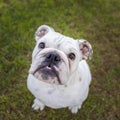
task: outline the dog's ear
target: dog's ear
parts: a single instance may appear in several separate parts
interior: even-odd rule
[[[46,25],[43,25],[39,27],[35,33],[35,40],[37,41],[41,38],[43,37],[50,32],[54,31],[54,29]]]
[[[81,39],[77,41],[79,42],[79,48],[82,55],[82,59],[86,59],[85,60],[89,58],[90,60],[92,57],[93,52],[91,44],[90,44],[87,40]]]

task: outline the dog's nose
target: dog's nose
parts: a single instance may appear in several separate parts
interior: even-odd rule
[[[46,56],[46,61],[56,65],[57,64],[61,61],[61,60],[60,56],[56,53],[51,52],[53,53],[48,53]]]

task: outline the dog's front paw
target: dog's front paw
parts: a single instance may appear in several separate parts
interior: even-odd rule
[[[73,106],[71,107],[70,105],[69,110],[72,110],[70,111],[74,114],[76,114],[81,107],[81,105],[79,106]]]
[[[33,109],[36,110],[40,109],[42,111],[43,110],[45,106],[40,100],[36,99],[34,99],[34,102],[32,106]]]

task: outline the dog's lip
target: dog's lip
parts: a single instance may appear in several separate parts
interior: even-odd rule
[[[33,74],[35,74],[37,71],[45,68],[49,70],[53,70],[53,67],[49,67],[48,65],[39,65],[36,70],[35,70]]]
[[[34,71],[33,75],[39,70],[43,69],[47,69],[51,71],[53,71],[56,76],[59,83],[60,84],[62,84],[57,71],[56,70],[55,66],[50,66],[46,65],[40,66],[42,65],[38,66],[38,68]]]

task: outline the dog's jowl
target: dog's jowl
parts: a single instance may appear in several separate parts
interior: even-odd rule
[[[73,113],[77,113],[79,108],[80,109],[83,102],[84,102],[88,95],[89,87],[91,80],[91,75],[88,64],[87,65],[86,59],[91,58],[93,53],[92,48],[89,42],[83,39],[76,40],[72,38],[63,35],[59,33],[54,31],[54,29],[46,25],[41,25],[37,30],[35,34],[36,45],[33,51],[32,58],[32,63],[29,72],[27,83],[28,88],[35,98],[32,107],[35,110],[39,110],[37,109],[43,110],[45,106],[46,106],[57,109],[58,108],[63,108],[68,107],[71,111]]]

